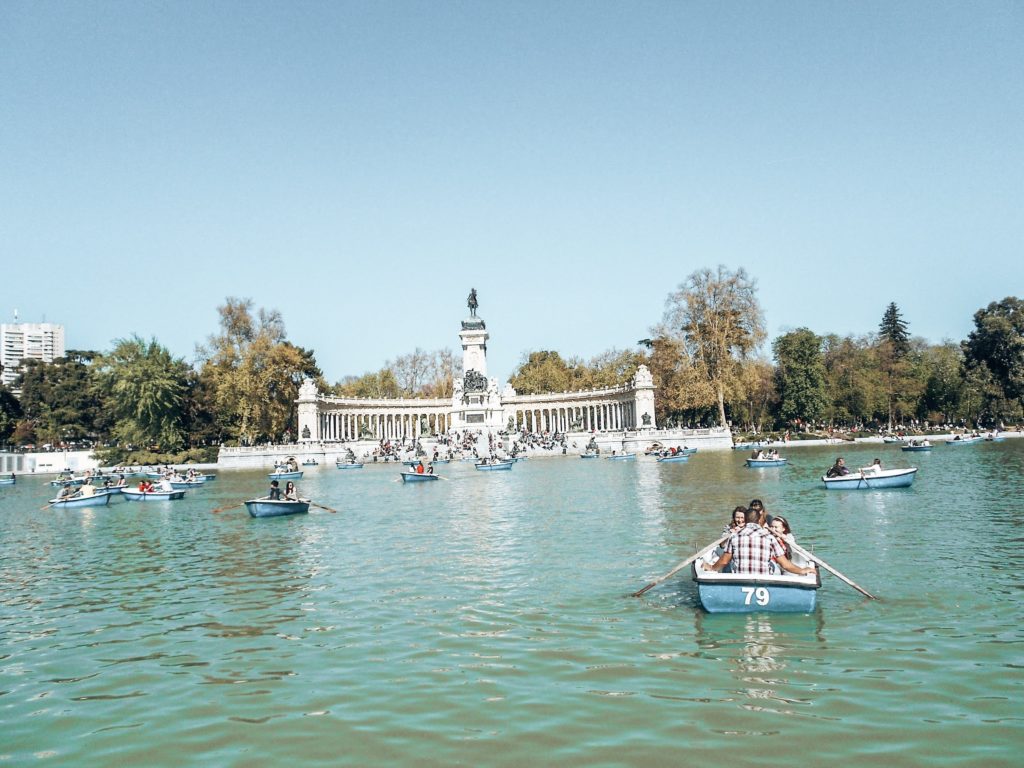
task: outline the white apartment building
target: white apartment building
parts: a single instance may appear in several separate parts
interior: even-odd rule
[[[47,323],[14,323],[0,325],[0,364],[3,368],[0,378],[5,386],[10,388],[18,373],[22,361],[26,359],[36,359],[46,362],[51,362],[65,355],[65,338],[63,325]]]

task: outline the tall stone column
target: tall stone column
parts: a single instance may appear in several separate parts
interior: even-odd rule
[[[306,378],[300,388],[297,403],[298,427],[298,442],[309,442],[320,441],[322,437],[317,401],[319,394],[316,385],[312,379]]]
[[[634,393],[634,397],[637,429],[656,429],[654,388],[653,377],[646,365],[640,365],[631,382]]]

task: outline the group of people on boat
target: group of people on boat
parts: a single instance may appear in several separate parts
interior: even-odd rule
[[[835,462],[826,472],[825,477],[830,478],[835,478],[845,476],[851,474],[850,468],[846,466],[844,458],[838,456]],[[870,466],[862,467],[858,470],[861,475],[877,475],[883,472],[882,462],[880,458],[875,458]]]
[[[758,448],[753,451],[751,457],[752,460],[777,460],[781,457],[776,449],[767,449],[767,450]]]
[[[421,458],[413,468],[413,471],[418,474],[434,474],[434,469],[433,464],[434,463],[430,462],[425,466]]]
[[[742,574],[779,575],[785,572],[800,575],[814,574],[814,568],[797,566],[793,562],[793,548],[796,543],[788,521],[782,516],[768,514],[761,499],[753,499],[747,507],[741,505],[734,508],[730,522],[723,531],[723,536],[729,537],[715,562],[707,567],[711,570]]]
[[[294,482],[288,481],[283,491],[281,490],[279,480],[271,480],[269,492],[267,499],[273,501],[299,501],[299,494],[297,488]]]

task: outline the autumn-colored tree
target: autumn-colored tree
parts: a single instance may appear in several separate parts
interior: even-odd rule
[[[668,297],[661,325],[656,330],[657,335],[676,339],[685,350],[686,372],[703,378],[717,400],[718,422],[726,426],[725,398],[727,389],[735,386],[740,372],[739,363],[750,355],[766,337],[763,314],[756,297],[756,282],[741,268],[734,273],[720,265],[715,271],[705,268],[692,273],[682,285]]]

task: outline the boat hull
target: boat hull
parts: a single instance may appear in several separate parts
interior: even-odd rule
[[[785,465],[788,463],[788,459],[746,459],[746,465],[751,468],[761,468],[780,467]]]
[[[906,445],[900,448],[904,452],[929,452],[932,450],[932,446],[914,446]]]
[[[514,462],[509,461],[495,463],[483,464],[479,463],[475,465],[475,468],[480,471],[507,471],[511,469]]]
[[[283,480],[290,480],[301,479],[303,475],[303,471],[293,471],[289,472],[277,472],[269,473],[268,476],[270,479]]]
[[[170,483],[173,490],[187,490],[193,488],[200,487],[205,484],[203,480],[198,480],[194,481],[171,481]]]
[[[9,478],[0,478],[0,485],[15,485],[15,479],[7,477]]]
[[[254,499],[244,502],[250,515],[255,518],[263,518],[308,513],[310,502],[306,500],[293,501],[285,500]]]
[[[816,568],[814,575],[802,576],[787,575],[773,576],[758,576],[702,571],[693,564],[693,579],[697,583],[698,597],[705,610],[710,613],[745,613],[760,612],[803,613],[813,612],[815,608],[817,591],[820,586],[820,575]]]
[[[862,475],[857,473],[835,478],[821,477],[828,490],[871,490],[908,487],[912,485],[918,468],[910,468],[898,470],[889,470],[877,475]]]
[[[336,464],[336,468],[340,470],[358,469],[362,469],[364,465],[361,463],[347,463],[343,464],[339,463],[340,464]]]
[[[408,483],[434,481],[439,480],[439,476],[427,474],[425,473],[421,474],[413,472],[400,472],[403,482]]]
[[[97,493],[91,496],[74,498],[63,500],[51,500],[50,505],[54,508],[68,509],[105,506],[109,504],[111,493]]]
[[[582,459],[594,459],[598,458],[598,454],[592,453],[585,453],[580,455],[581,460]]]
[[[678,454],[674,456],[662,457],[657,459],[657,463],[678,463],[685,462],[689,460],[689,454]]]
[[[977,444],[983,442],[984,438],[980,437],[972,438],[958,440],[946,440],[944,444],[951,446],[961,446]]]
[[[121,494],[124,498],[130,501],[163,501],[176,500],[184,498],[186,492],[183,490],[161,491],[142,492],[137,490],[122,489]]]

